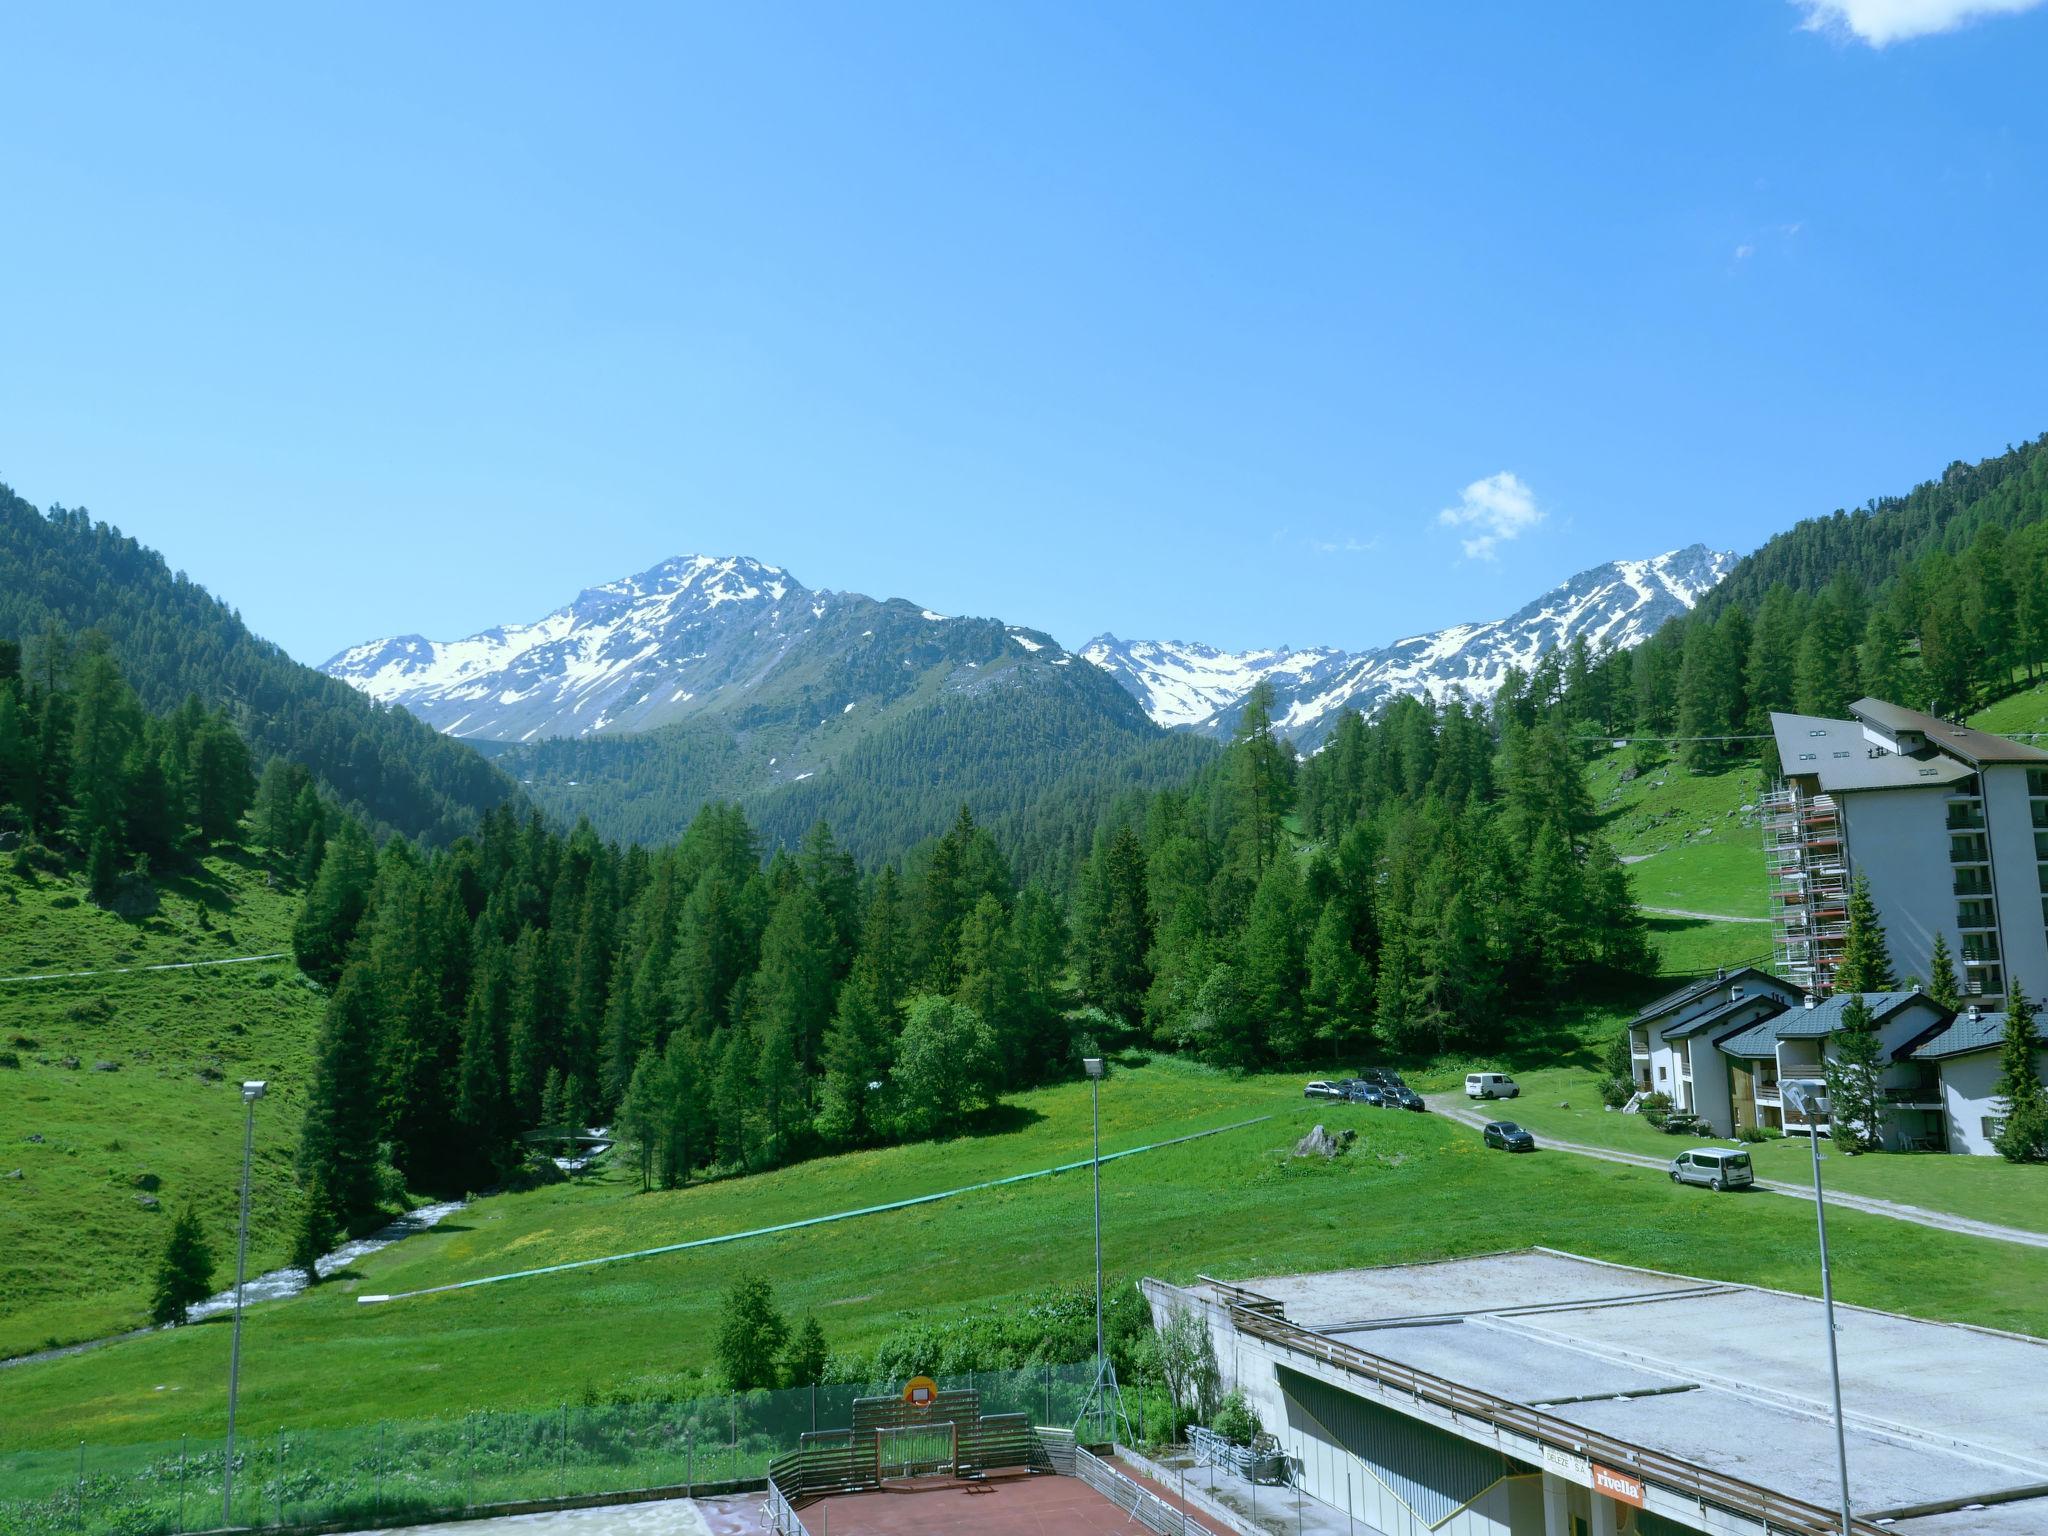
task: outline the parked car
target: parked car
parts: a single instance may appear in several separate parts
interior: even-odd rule
[[[1513,1079],[1505,1074],[1490,1072],[1469,1073],[1465,1081],[1465,1090],[1469,1098],[1481,1100],[1519,1097],[1519,1088]]]
[[[1489,1122],[1483,1129],[1483,1143],[1490,1148],[1498,1148],[1512,1152],[1533,1152],[1537,1146],[1532,1133],[1512,1121]]]
[[[1382,1086],[1380,1091],[1387,1107],[1419,1112],[1427,1108],[1422,1096],[1402,1083],[1390,1086]]]
[[[1388,1069],[1371,1068],[1361,1074],[1362,1079],[1382,1088],[1401,1088],[1406,1086],[1404,1081],[1398,1073]]]
[[[1344,1091],[1336,1084],[1326,1080],[1314,1080],[1305,1085],[1304,1094],[1305,1098],[1316,1098],[1339,1099],[1346,1097]]]
[[[1669,1166],[1672,1182],[1705,1185],[1717,1191],[1749,1187],[1754,1184],[1754,1174],[1749,1153],[1743,1150],[1715,1148],[1700,1148],[1678,1155]]]
[[[1372,1083],[1360,1080],[1353,1080],[1347,1089],[1346,1096],[1350,1101],[1375,1108],[1388,1107],[1386,1096],[1382,1089]]]

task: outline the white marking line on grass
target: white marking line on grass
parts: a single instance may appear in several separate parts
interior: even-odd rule
[[[524,1278],[560,1273],[587,1267],[690,1250],[903,1209],[1093,1166],[1094,1157],[907,1199],[647,1249],[449,1283],[401,1293],[365,1295],[357,1297],[358,1305],[390,1302]],[[1260,1124],[1273,1118],[1270,1114],[1101,1156],[1103,1163]]]
[[[148,972],[154,972],[261,962],[289,958],[286,952],[271,953],[230,958],[86,970],[58,973],[47,973],[0,977],[0,983],[29,982]]]

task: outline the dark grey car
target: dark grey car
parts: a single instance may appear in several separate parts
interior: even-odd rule
[[[1534,1135],[1513,1121],[1489,1122],[1483,1129],[1483,1141],[1486,1146],[1516,1152],[1533,1152],[1536,1148]]]

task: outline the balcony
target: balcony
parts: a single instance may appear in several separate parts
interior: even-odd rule
[[[1752,1094],[1755,1102],[1760,1105],[1778,1106],[1782,1104],[1781,1089],[1775,1081],[1767,1084],[1758,1083],[1753,1087]]]

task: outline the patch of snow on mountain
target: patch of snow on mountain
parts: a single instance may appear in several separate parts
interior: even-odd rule
[[[1252,688],[1263,680],[1273,685],[1275,726],[1305,749],[1318,745],[1347,707],[1371,715],[1399,694],[1445,696],[1456,689],[1481,702],[1497,691],[1511,667],[1528,673],[1548,654],[1583,636],[1593,650],[1632,648],[1670,618],[1689,609],[1731,569],[1735,556],[1696,545],[1649,559],[1618,561],[1580,573],[1503,620],[1456,625],[1351,655],[1331,649],[1228,652],[1188,642],[1126,642],[1106,633],[1078,652],[1083,658],[1113,675],[1161,726],[1228,733]]]

